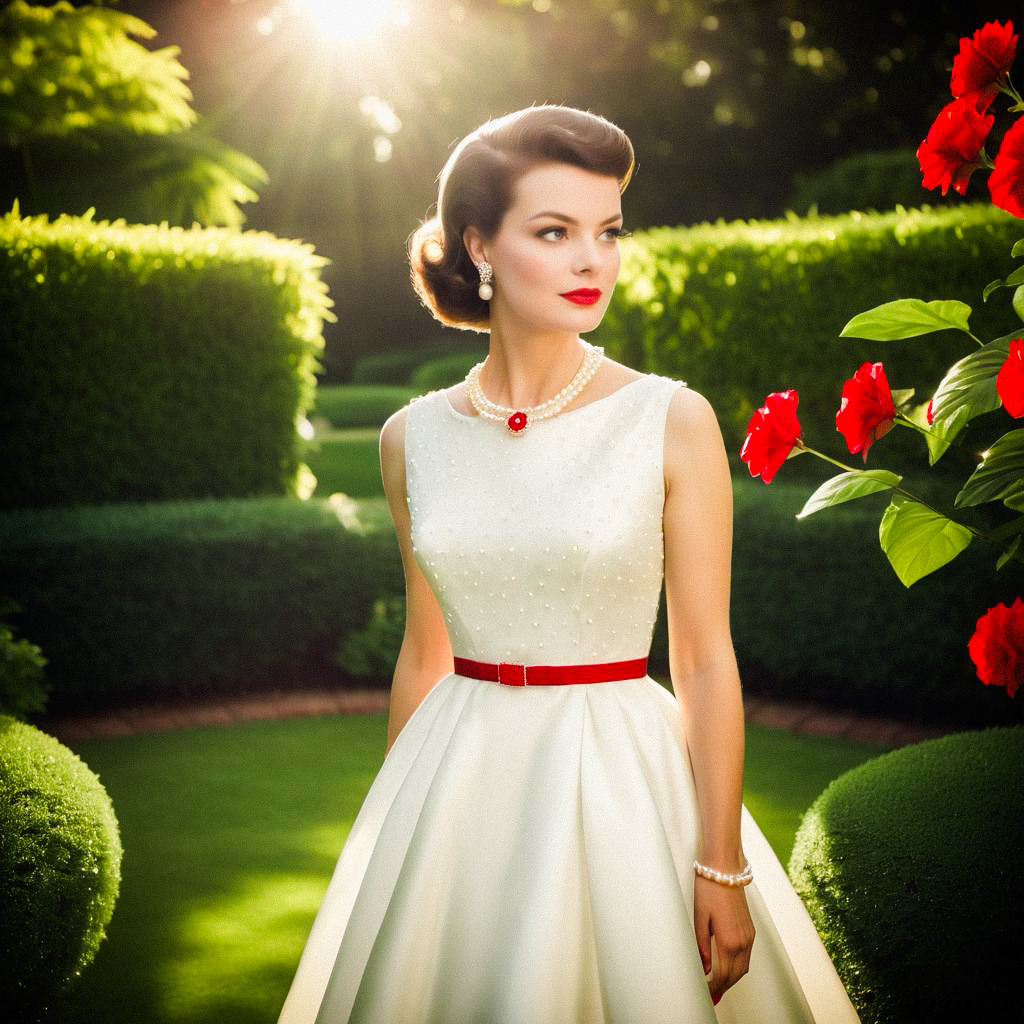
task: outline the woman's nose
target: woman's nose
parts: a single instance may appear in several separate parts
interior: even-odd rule
[[[584,240],[575,254],[575,268],[576,272],[581,272],[591,270],[600,264],[600,251],[596,243],[591,243]]]

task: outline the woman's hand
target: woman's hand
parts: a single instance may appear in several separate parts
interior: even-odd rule
[[[746,901],[745,886],[728,886],[695,873],[694,894],[694,922],[697,941],[706,975],[713,967],[711,939],[713,935],[718,954],[709,986],[713,1001],[717,1004],[723,993],[748,972],[751,950],[755,936],[755,930]]]

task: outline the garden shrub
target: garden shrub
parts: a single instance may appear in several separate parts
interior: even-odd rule
[[[816,925],[864,1024],[904,1024],[911,1021],[972,1021],[986,1017],[988,1009],[1002,1008],[1012,1015],[1020,1000],[1017,976],[1011,962],[1019,940],[1024,884],[1019,861],[1024,839],[1024,795],[1017,770],[1024,759],[1024,725],[959,733],[895,750],[860,765],[831,782],[806,812],[797,831],[787,872]]]
[[[410,382],[420,393],[452,386],[462,381],[475,364],[484,360],[487,355],[487,344],[482,344],[480,351],[466,350],[447,356],[435,358],[421,365],[414,373]]]
[[[404,595],[378,599],[374,603],[369,620],[363,628],[347,635],[340,645],[334,660],[351,676],[365,679],[369,685],[384,679],[390,680],[393,675],[404,637],[406,612],[406,601]]]
[[[122,850],[118,824],[109,796],[98,778],[79,757],[53,737],[8,715],[0,715],[0,965],[0,1018],[26,1024],[37,1019],[54,1000],[74,984],[93,959],[106,934],[120,889]]]
[[[219,497],[300,494],[304,478],[298,422],[312,404],[323,341],[323,320],[336,320],[319,271],[325,261],[306,244],[258,231],[92,221],[92,209],[85,216],[20,217],[15,209],[0,218],[0,434],[5,438],[2,509]]]
[[[418,348],[395,349],[363,356],[358,360],[353,368],[349,384],[409,386],[414,374],[422,365],[435,359],[464,354],[468,348],[486,349],[486,339],[482,336],[468,335],[440,328],[443,333],[436,341]],[[477,345],[473,345],[473,337],[477,337]],[[482,352],[476,361],[484,357]]]
[[[332,429],[339,430],[345,429],[380,428],[390,416],[410,402],[420,392],[406,385],[401,386],[368,384],[362,385],[346,385],[322,385],[318,387],[315,405],[310,412],[310,418],[326,420]]]
[[[362,506],[341,493],[325,501],[288,498],[131,504],[10,512],[0,516],[0,575],[8,592],[24,606],[22,628],[46,653],[52,689],[48,711],[54,715],[211,698],[220,693],[245,694],[322,685],[345,686],[346,678],[330,661],[340,638],[364,626],[374,599],[403,592],[401,557],[392,527],[375,516],[361,517]]]
[[[329,500],[264,499],[19,512],[0,515],[0,573],[10,594],[24,606],[22,628],[46,653],[51,691],[48,710],[53,715],[316,686],[390,686],[405,619],[390,602],[405,596],[400,552],[384,499],[355,501],[340,494]],[[993,583],[981,564],[989,554],[979,543],[934,575],[928,587],[910,592],[898,581],[876,541],[879,496],[845,504],[826,517],[794,518],[807,496],[800,482],[740,480],[736,482],[731,626],[745,694],[959,726],[1020,722],[1024,703],[1008,700],[1005,690],[979,685],[965,645],[970,623],[987,609]],[[654,671],[668,672],[666,605],[662,597],[649,660]],[[906,483],[930,500],[937,481],[924,477]],[[996,576],[995,587],[1010,588],[1014,578]]]
[[[899,205],[909,208],[919,206],[925,197],[921,182],[922,174],[915,147],[909,146],[885,150],[861,152],[842,157],[820,171],[795,173],[788,208],[804,216],[813,209],[820,214],[841,214],[852,210],[880,212],[892,209]],[[948,206],[963,203],[965,199],[953,190],[945,198],[935,194],[927,197],[934,206]]]
[[[14,631],[6,622],[0,621],[0,715],[8,715],[26,722],[30,716],[45,711],[51,685],[45,678],[43,668],[47,661],[38,646],[25,638],[15,639]],[[22,610],[18,602],[0,596],[0,617]]]

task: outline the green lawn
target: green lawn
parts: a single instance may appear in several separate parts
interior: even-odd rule
[[[386,741],[386,715],[294,720],[205,728],[160,735],[74,743],[72,748],[99,776],[114,801],[125,850],[121,891],[107,938],[70,1004],[54,1020],[109,1024],[113,1021],[274,1024],[300,952],[351,823],[383,759]],[[801,814],[828,782],[849,768],[882,752],[882,748],[747,726],[745,802],[785,865]]]
[[[317,426],[316,436],[306,444],[302,457],[317,478],[314,496],[322,499],[335,492],[341,491],[356,499],[384,498],[379,461],[379,439],[381,427],[389,415],[409,402],[420,390],[408,387],[371,385],[319,385],[315,405],[310,414]]]

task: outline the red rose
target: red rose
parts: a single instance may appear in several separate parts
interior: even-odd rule
[[[994,168],[989,175],[988,184],[993,204],[1020,218],[1024,218],[1024,120],[1018,119],[1005,133],[994,161]]]
[[[884,436],[893,427],[896,411],[882,362],[871,363],[865,362],[852,378],[844,383],[840,408],[836,416],[836,426],[845,438],[851,453],[861,452],[866,463],[868,451],[875,440]]]
[[[1018,338],[1011,342],[1008,356],[998,372],[996,386],[997,392],[1008,413],[1015,418],[1024,417],[1024,338]]]
[[[955,99],[942,109],[916,153],[923,174],[922,185],[927,189],[942,188],[942,196],[946,195],[951,185],[960,195],[964,195],[971,175],[976,168],[984,166],[984,162],[977,159],[994,122],[994,115],[979,113],[971,101],[964,99]]]
[[[1010,608],[1001,603],[990,609],[977,620],[976,630],[968,644],[969,654],[977,669],[978,676],[985,685],[1007,686],[1008,696],[1012,698],[1024,679],[1024,600],[1018,596]]]
[[[740,454],[741,460],[747,463],[752,476],[760,475],[765,484],[770,484],[778,470],[802,436],[802,430],[796,414],[799,399],[797,391],[791,390],[769,394],[764,405],[755,412],[748,425],[747,432]]]
[[[930,399],[926,410],[926,414],[927,422],[929,426],[933,424],[933,399]]]
[[[978,111],[984,113],[998,92],[1014,61],[1018,36],[1013,34],[1012,20],[1004,26],[996,22],[989,22],[975,32],[973,38],[960,38],[960,52],[954,59],[950,85],[953,96],[975,103]]]
[[[514,432],[522,430],[527,424],[527,417],[525,413],[519,411],[510,415],[506,421],[509,429]]]

